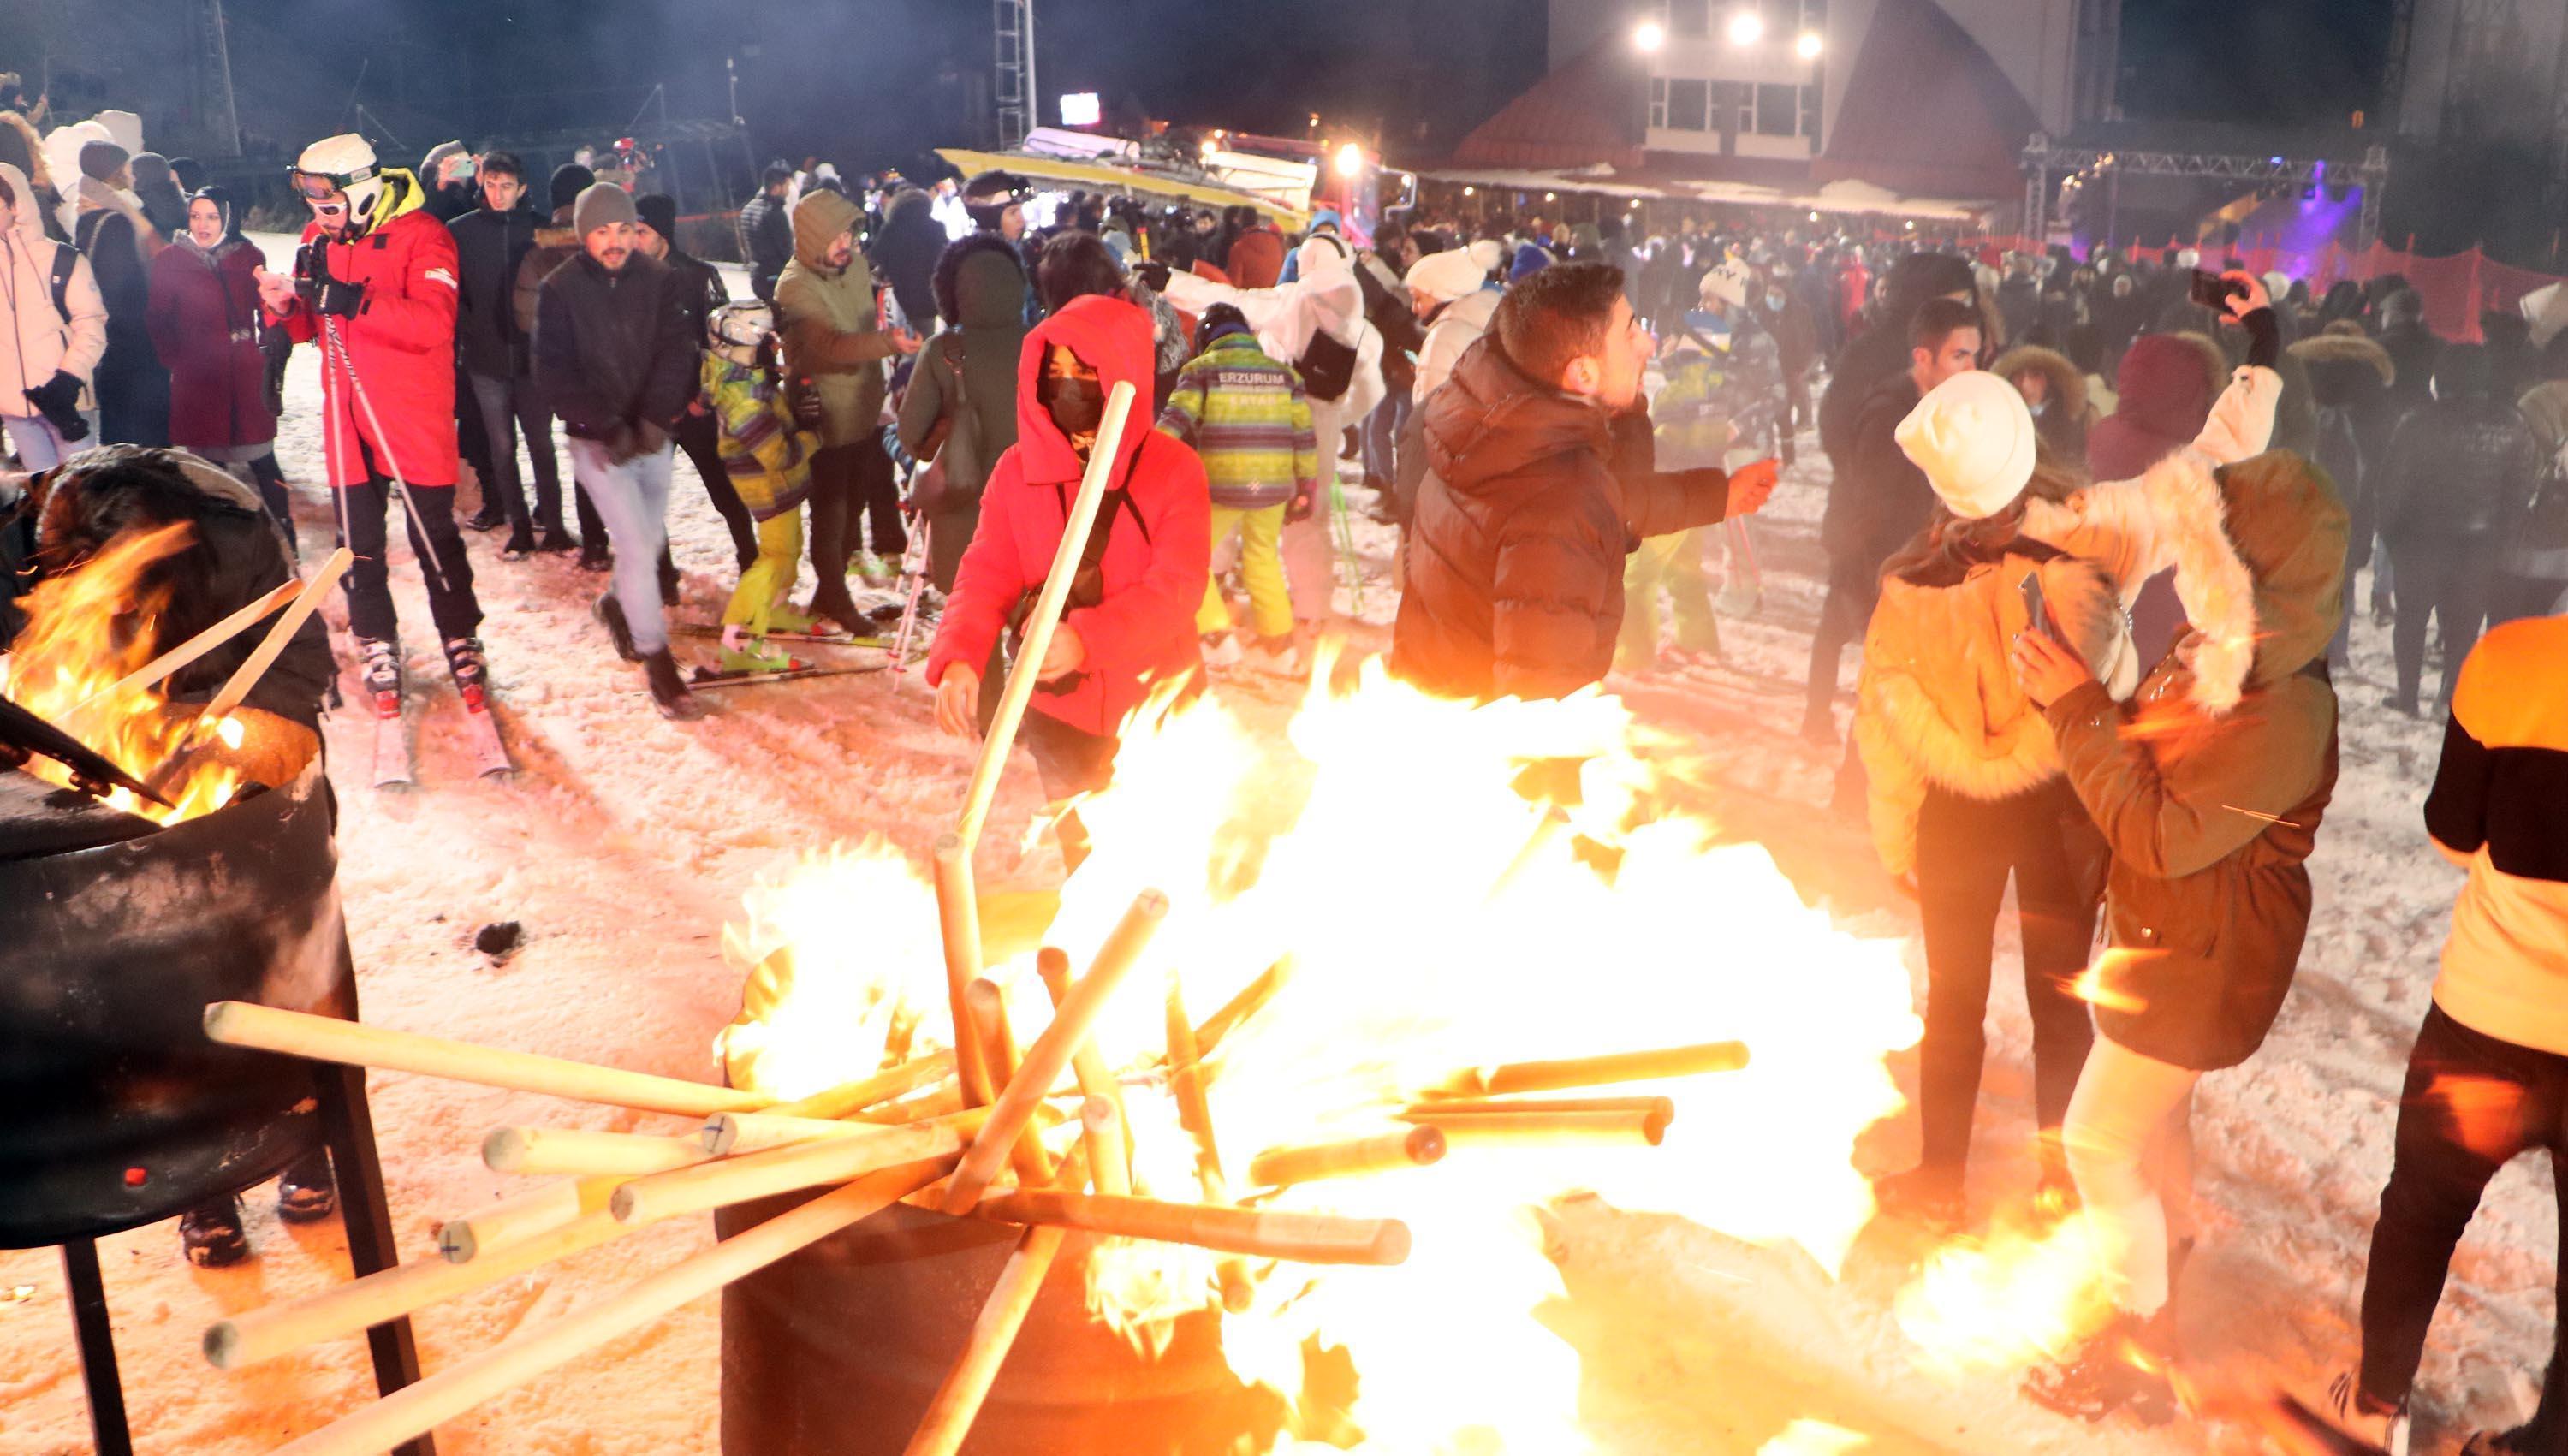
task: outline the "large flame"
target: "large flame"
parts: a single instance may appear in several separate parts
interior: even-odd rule
[[[1419,694],[1369,665],[1342,696],[1315,689],[1278,742],[1215,702],[1150,710],[1127,731],[1114,787],[1078,805],[1095,850],[1069,881],[1047,939],[1083,966],[1138,891],[1157,887],[1173,902],[1163,927],[1095,1029],[1098,1043],[1123,1076],[1138,1152],[1136,1179],[1163,1197],[1199,1197],[1194,1158],[1160,1074],[1171,988],[1197,1022],[1281,962],[1283,989],[1223,1038],[1206,1059],[1212,1124],[1233,1194],[1261,1149],[1366,1134],[1413,1097],[1474,1066],[1738,1039],[1752,1048],[1747,1070],[1607,1090],[1672,1095],[1680,1110],[1663,1147],[1456,1149],[1435,1167],[1303,1185],[1260,1196],[1268,1207],[1406,1219],[1416,1236],[1400,1269],[1275,1270],[1244,1310],[1224,1310],[1223,1347],[1235,1370],[1295,1396],[1312,1345],[1344,1347],[1362,1381],[1354,1419],[1374,1450],[1579,1451],[1576,1352],[1530,1313],[1563,1291],[1533,1212],[1559,1195],[1590,1190],[1623,1209],[1674,1212],[1747,1241],[1797,1246],[1833,1274],[1874,1205],[1850,1154],[1861,1129],[1903,1106],[1883,1059],[1919,1036],[1899,943],[1848,937],[1803,903],[1760,847],[1717,843],[1716,826],[1676,805],[1689,766],[1676,744],[1643,734],[1619,701],[1592,693],[1556,703],[1467,706]],[[880,843],[815,859],[752,896],[751,926],[727,939],[743,967],[767,963],[750,1016],[724,1037],[733,1075],[787,1095],[870,1072],[896,1016],[919,1018],[918,1047],[947,1034],[932,897],[917,871]],[[1087,1267],[1092,1310],[1148,1348],[1173,1316],[1222,1307],[1218,1256],[1158,1243],[1107,1244]],[[1024,962],[997,969],[1021,1039],[1049,1020],[1049,1000]],[[1523,784],[1576,782],[1576,795],[1529,795]]]
[[[158,687],[114,692],[120,682],[152,659],[157,625],[168,606],[168,588],[144,585],[153,567],[190,545],[193,527],[183,522],[123,533],[78,568],[46,578],[22,603],[28,622],[0,664],[0,693],[55,725],[127,771],[147,781],[184,747],[192,750],[172,768],[173,782],[159,786],[169,806],[153,803],[119,786],[106,797],[110,806],[165,824],[206,814],[228,803],[248,780],[220,751],[242,746],[243,725],[231,717],[203,726],[192,707],[167,704]],[[51,759],[36,757],[28,769],[51,781],[69,785],[70,773]]]

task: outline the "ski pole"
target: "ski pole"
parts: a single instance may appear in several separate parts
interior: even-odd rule
[[[918,608],[926,581],[932,528],[922,512],[914,512],[909,518],[911,525],[908,546],[903,559],[904,607],[893,645],[892,692],[899,691],[916,625]]]
[[[353,360],[341,335],[335,317],[324,316],[322,321],[329,341],[330,353],[344,374],[369,426],[374,432],[388,476],[402,500],[407,517],[415,529],[415,543],[420,549],[440,591],[446,590],[447,577],[383,429],[353,364]]]

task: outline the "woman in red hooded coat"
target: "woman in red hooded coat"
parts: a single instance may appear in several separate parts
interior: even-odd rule
[[[1075,588],[1046,658],[1020,734],[1038,764],[1047,795],[1056,800],[1103,787],[1111,777],[1124,722],[1159,686],[1191,675],[1201,667],[1194,618],[1209,571],[1209,503],[1203,463],[1190,447],[1151,429],[1147,415],[1154,361],[1151,317],[1127,301],[1091,294],[1073,300],[1028,334],[1019,362],[1018,440],[994,463],[984,490],[977,530],[965,553],[930,655],[926,676],[938,692],[938,722],[948,732],[969,736],[979,723],[982,673],[1019,602],[1041,589],[1062,539],[1108,397],[1116,383],[1129,383],[1139,396],[1123,435],[1090,542],[1099,580],[1092,589]],[[1065,852],[1080,857],[1077,827],[1065,824]]]
[[[267,404],[256,271],[264,262],[259,249],[236,230],[228,195],[208,188],[188,200],[186,229],[151,265],[148,323],[157,354],[171,376],[170,442],[223,466],[235,476],[258,485],[268,507],[291,538],[293,530],[281,482],[270,486],[271,457],[278,423]]]

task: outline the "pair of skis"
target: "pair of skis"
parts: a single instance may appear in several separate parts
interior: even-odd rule
[[[374,785],[379,788],[415,786],[416,778],[402,699],[394,696],[388,704],[380,694],[375,702]],[[466,739],[478,776],[487,778],[511,775],[516,767],[483,689],[464,690]]]

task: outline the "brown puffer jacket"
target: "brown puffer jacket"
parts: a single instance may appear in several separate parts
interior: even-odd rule
[[[2130,651],[2113,585],[2102,570],[2035,540],[2020,538],[2000,546],[1958,550],[1921,559],[1904,558],[1885,579],[1866,635],[1854,732],[1868,776],[1870,822],[1886,871],[1898,876],[1915,870],[1918,814],[1930,785],[1971,798],[1998,801],[2057,777],[2061,765],[2049,724],[2018,686],[2012,664],[2013,642],[2031,623],[2023,583],[2038,576],[2051,622],[2100,679],[2111,680],[2117,655]]]
[[[2217,471],[2216,486],[2164,523],[2179,536],[2177,575],[2195,626],[2122,707],[2092,683],[2060,698],[2047,712],[2066,775],[2113,851],[2107,898],[2108,949],[2098,971],[2097,1029],[2125,1048],[2184,1067],[2211,1071],[2244,1062],[2260,1045],[2287,996],[2307,928],[2313,893],[2306,863],[2337,778],[2337,696],[2313,665],[2322,662],[2340,615],[2349,517],[2323,473],[2292,452],[2271,451]]]
[[[1617,435],[1645,449],[1649,431],[1646,413],[1635,412],[1622,432],[1597,404],[1534,383],[1509,362],[1493,332],[1473,344],[1423,410],[1429,473],[1421,487],[1406,553],[1406,574],[1390,660],[1392,673],[1432,693],[1458,699],[1558,699],[1601,681],[1610,667],[1623,613],[1624,560],[1640,538],[1718,522],[1727,506],[1727,478],[1717,469],[1654,474],[1645,463],[1617,478]]]

